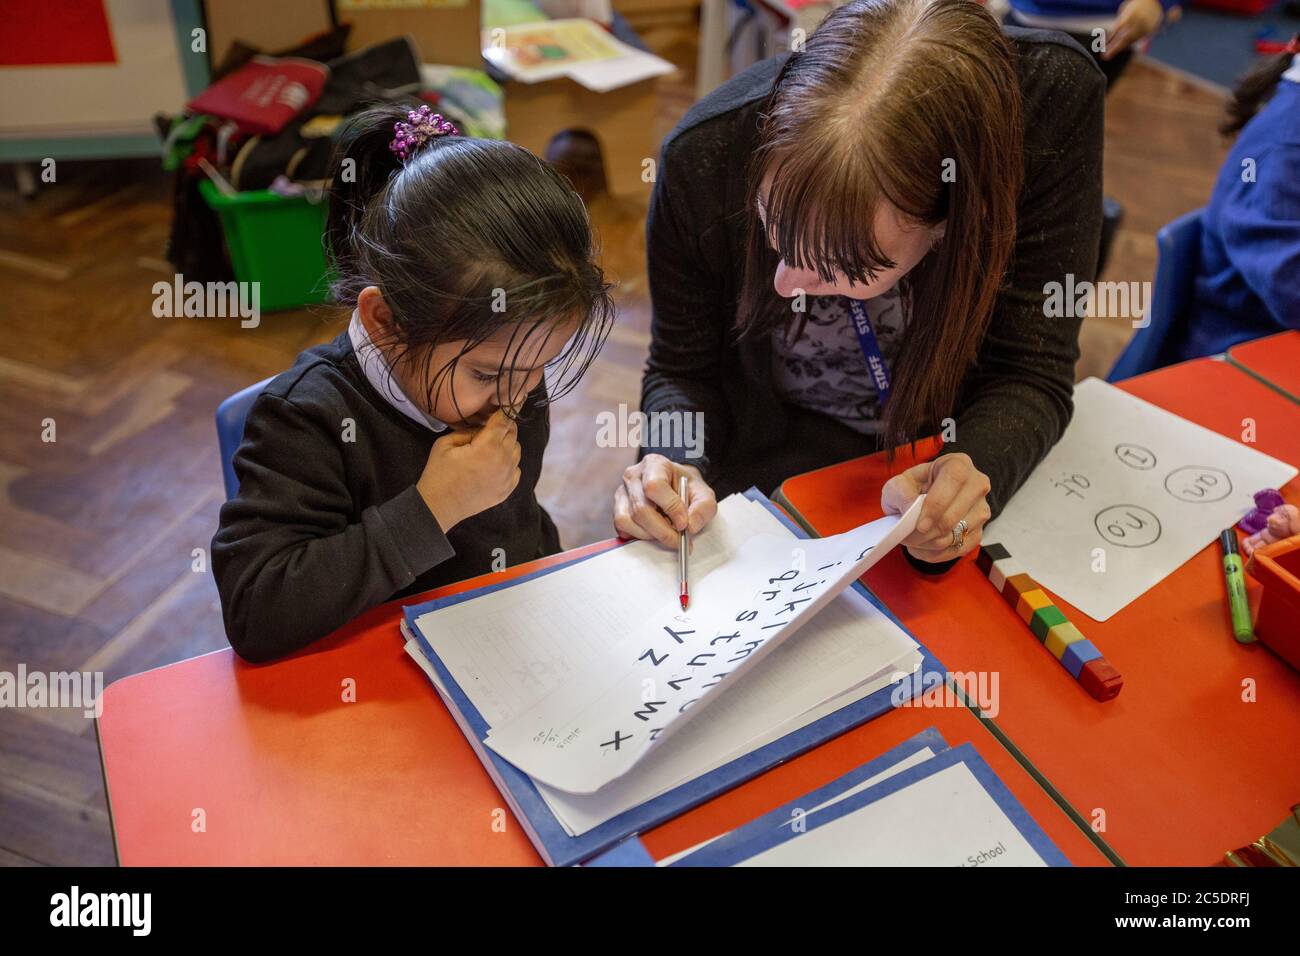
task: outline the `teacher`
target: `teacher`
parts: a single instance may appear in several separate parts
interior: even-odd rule
[[[1087,53],[1061,33],[1002,27],[974,0],[857,0],[833,11],[798,52],[757,63],[696,104],[665,140],[647,222],[648,267],[653,314],[650,351],[642,386],[642,413],[661,422],[614,492],[614,522],[619,534],[676,546],[680,530],[700,531],[715,513],[717,497],[755,485],[769,494],[788,476],[933,434],[943,437],[942,455],[891,478],[881,493],[886,513],[901,513],[921,492],[928,495],[915,532],[904,542],[915,565],[937,571],[977,546],[983,529],[1060,437],[1070,418],[1080,316],[1043,307],[1053,285],[1093,281],[1100,233],[1104,78]],[[676,494],[679,476],[689,479],[685,503]],[[694,440],[673,445],[670,437],[685,433]]]

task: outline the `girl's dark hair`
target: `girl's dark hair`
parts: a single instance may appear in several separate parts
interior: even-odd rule
[[[964,0],[856,0],[832,11],[779,72],[762,114],[758,150],[749,170],[747,253],[737,318],[742,332],[802,331],[801,316],[770,293],[779,258],[799,269],[816,269],[823,282],[834,281],[834,272],[861,283],[894,264],[876,243],[869,223],[884,200],[915,222],[931,227],[947,220],[945,238],[898,285],[911,316],[892,372],[897,384],[884,411],[883,440],[890,449],[923,435],[952,413],[963,378],[976,357],[1012,254],[1023,165],[1020,93],[1013,51],[994,18],[980,4]],[[764,203],[773,249],[755,210],[761,187],[771,177]]]
[[[407,120],[407,108],[393,103],[358,114],[343,132],[334,160],[326,241],[337,277],[330,288],[338,301],[352,303],[367,285],[378,286],[394,318],[390,339],[376,343],[397,348],[396,361],[411,361],[428,386],[430,404],[441,380],[467,352],[507,329],[509,338],[498,383],[498,396],[512,396],[510,360],[534,335],[550,336],[559,324],[576,319],[579,328],[547,370],[548,399],[564,394],[578,381],[603,344],[615,314],[583,202],[559,172],[527,150],[510,142],[455,136],[431,138],[404,165],[389,149],[395,122]],[[452,342],[464,344],[443,369],[430,369],[433,347]]]
[[[1218,130],[1224,135],[1233,135],[1242,129],[1256,114],[1273,95],[1282,77],[1294,60],[1294,53],[1284,51],[1259,61],[1240,81],[1234,90],[1227,108],[1227,115]]]

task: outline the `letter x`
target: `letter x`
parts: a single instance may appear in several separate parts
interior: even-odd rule
[[[601,743],[601,747],[607,747],[613,745],[615,751],[621,750],[621,742],[632,738],[632,735],[622,735],[621,732],[616,730],[615,734],[612,740]]]

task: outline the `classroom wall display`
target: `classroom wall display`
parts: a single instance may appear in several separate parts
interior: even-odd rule
[[[1092,377],[1075,386],[1073,418],[1065,433],[982,536],[985,543],[1002,543],[1038,582],[1095,620],[1105,621],[1178,568],[1251,509],[1255,491],[1280,487],[1297,474],[1297,468],[1172,414]]]
[[[193,30],[199,28],[198,0],[100,0],[94,3],[57,0],[5,20],[6,40],[0,44],[0,101],[5,104],[0,123],[0,160],[159,154],[160,144],[151,119],[158,112],[174,114],[207,82],[207,54],[193,49]],[[76,42],[64,43],[60,37],[72,37]]]
[[[117,58],[103,0],[47,0],[39,4],[6,3],[0,6],[5,28],[0,33],[0,67],[105,64],[115,63]]]

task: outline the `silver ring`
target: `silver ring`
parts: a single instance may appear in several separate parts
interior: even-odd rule
[[[964,546],[964,539],[969,527],[965,519],[961,519],[952,530],[952,548],[959,549]]]

